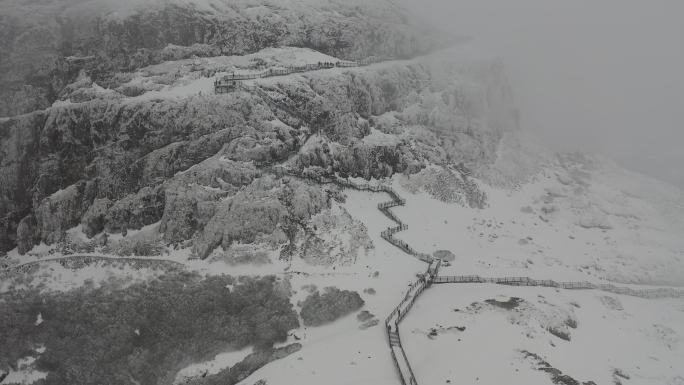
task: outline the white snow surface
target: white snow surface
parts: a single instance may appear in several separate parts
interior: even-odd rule
[[[579,169],[554,165],[545,168],[530,182],[513,189],[495,187],[479,183],[488,196],[489,207],[479,210],[440,202],[423,193],[414,195],[404,192],[407,204],[394,210],[409,226],[408,230],[396,235],[417,249],[429,252],[440,249],[451,250],[457,256],[452,266],[440,269],[443,275],[478,274],[484,276],[530,276],[538,279],[609,281],[621,283],[684,286],[684,210],[678,204],[684,200],[684,193],[674,187],[619,169],[604,160],[594,159],[590,167]],[[585,225],[591,216],[594,223],[610,224],[609,228]],[[575,179],[565,180],[567,174],[573,174]],[[635,185],[636,178],[641,178],[643,182]],[[394,186],[401,191],[399,183]]]
[[[327,325],[316,327],[302,327],[294,332],[301,340],[303,347],[299,352],[265,366],[245,379],[240,384],[251,384],[260,379],[264,379],[269,383],[328,384],[396,384],[397,379],[393,363],[390,356],[383,324],[385,318],[402,298],[416,274],[425,272],[425,263],[407,256],[380,238],[380,232],[393,223],[377,210],[377,203],[389,200],[386,195],[346,190],[347,200],[343,207],[354,217],[361,219],[366,226],[375,248],[359,257],[356,264],[348,267],[325,268],[319,267],[314,269],[299,262],[293,263],[292,270],[305,270],[316,274],[291,276],[291,284],[296,293],[292,300],[295,304],[306,297],[309,293],[301,287],[314,284],[319,288],[334,286],[342,289],[358,291],[366,303],[362,310],[368,310],[380,321],[380,325],[363,330],[359,329],[360,323],[353,314]],[[377,291],[375,295],[366,294],[361,291],[370,287]],[[374,272],[380,272],[375,278]]]
[[[218,373],[223,369],[229,368],[238,363],[251,353],[251,348],[246,348],[241,350],[217,354],[214,359],[209,361],[190,365],[184,368],[177,373],[174,384],[180,384],[184,383],[188,380],[205,374],[210,375]]]
[[[27,356],[18,360],[16,366],[16,370],[12,369],[8,372],[2,383],[7,384],[15,384],[28,385],[47,377],[48,372],[42,372],[35,369],[34,365],[36,358],[31,356]]]
[[[525,359],[522,350],[537,354],[554,367],[581,382],[593,381],[597,384],[613,384],[615,368],[631,377],[622,383],[630,384],[680,384],[683,378],[684,347],[681,340],[684,335],[684,302],[680,299],[665,299],[654,301],[639,298],[607,294],[596,291],[565,291],[548,288],[522,287],[507,287],[485,284],[434,285],[426,291],[400,326],[403,344],[419,383],[429,384],[444,383],[448,380],[454,384],[464,383],[493,384],[509,383],[534,385],[551,383],[548,374],[533,369],[533,362]],[[467,310],[471,303],[495,298],[499,296],[514,296],[526,301],[516,309],[508,310],[486,305],[479,311]],[[553,323],[554,313],[560,313],[575,319],[577,323],[576,329],[569,328],[571,341],[566,341],[551,334],[546,328]],[[430,329],[437,329],[437,335],[429,339]],[[465,327],[463,331],[454,328]]]
[[[537,154],[522,154],[530,167],[523,168],[513,188],[478,181],[489,197],[488,207],[480,210],[439,202],[425,193],[411,194],[403,190],[398,176],[392,185],[407,201],[406,205],[392,209],[409,225],[409,230],[396,235],[421,251],[452,250],[457,259],[439,272],[443,275],[477,274],[488,277],[518,276],[565,281],[617,282],[626,287],[645,288],[649,285],[684,286],[682,192],[671,186],[622,170],[607,160],[595,157],[550,158],[531,167]],[[524,349],[539,355],[558,369],[582,382],[613,383],[616,368],[631,376],[631,383],[681,384],[684,376],[680,343],[684,335],[684,302],[680,299],[649,300],[595,291],[567,291],[544,288],[513,288],[498,285],[436,285],[425,292],[400,328],[405,348],[420,383],[501,383],[514,378],[516,383],[550,383],[548,374],[532,369],[535,363],[518,351]],[[383,326],[357,331],[352,316],[329,325],[306,330],[302,351],[261,369],[241,383],[248,384],[261,378],[273,383],[288,378],[301,384],[394,384],[398,381]],[[410,280],[427,267],[378,238],[378,233],[389,224],[372,204],[387,200],[386,196],[346,190],[349,197],[344,207],[367,226],[376,246],[362,263],[381,272],[377,285],[387,287],[374,296],[364,295],[365,308],[382,320],[402,298]],[[501,312],[492,311],[467,316],[473,333],[450,332],[434,341],[426,337],[430,327],[452,327],[453,308],[499,296],[517,296],[538,307],[518,316],[525,320],[523,326],[511,324]],[[545,328],[566,314],[572,315],[580,325],[571,331],[571,343],[549,334]],[[366,285],[357,278],[338,276],[336,280],[325,278],[323,283],[359,291]],[[610,229],[582,226],[582,219],[588,212],[612,223]],[[613,298],[622,305],[612,309],[605,298]],[[466,340],[457,341],[460,335],[473,335]]]

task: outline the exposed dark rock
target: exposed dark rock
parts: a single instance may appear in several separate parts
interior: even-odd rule
[[[370,319],[362,323],[359,327],[360,330],[364,330],[377,325],[379,324],[379,320],[375,318],[371,319]]]
[[[623,370],[616,368],[613,371],[613,376],[612,374],[614,385],[622,385],[622,380],[629,380],[630,376],[623,371]]]
[[[630,376],[620,369],[615,369],[613,373],[614,373],[615,376],[625,379],[629,380],[630,378]]]
[[[211,219],[215,212],[220,199],[226,196],[224,192],[212,190],[196,184],[180,186],[174,189],[167,189],[165,192],[164,209],[161,221],[160,232],[164,233],[164,238],[167,242],[176,243],[189,239]]]
[[[88,237],[92,237],[101,232],[105,226],[105,217],[109,209],[112,205],[112,202],[106,198],[101,198],[99,199],[95,199],[81,219],[82,230]]]
[[[105,230],[111,233],[116,233],[131,229],[139,229],[144,226],[152,224],[160,220],[163,214],[165,203],[165,195],[163,189],[159,186],[155,187],[145,187],[135,194],[132,194],[118,201],[109,208],[105,217]]]
[[[357,319],[362,322],[364,322],[374,318],[374,315],[368,311],[366,310],[363,311],[357,314]]]
[[[19,254],[24,254],[33,248],[34,245],[38,242],[40,238],[37,229],[37,223],[33,215],[28,215],[21,220],[17,228],[17,246]]]
[[[555,336],[562,339],[566,341],[570,341],[571,337],[569,332],[562,330],[559,328],[553,326],[549,326],[548,328],[547,326],[547,331],[548,331]]]
[[[485,302],[491,305],[502,308],[507,310],[511,310],[519,306],[520,303],[524,301],[523,299],[516,297],[512,297],[505,301],[499,301],[495,299],[489,299],[485,300]]]
[[[446,250],[438,250],[433,253],[433,256],[447,262],[451,262],[455,260],[455,256],[452,251]]]
[[[580,382],[570,376],[555,368],[541,357],[534,353],[528,351],[522,350],[523,357],[530,360],[536,364],[536,369],[548,373],[553,383],[557,385],[596,385],[593,381]]]
[[[93,182],[89,182],[81,181],[55,193],[44,199],[37,208],[35,213],[38,228],[40,232],[40,239],[48,243],[53,243],[61,240],[67,230],[79,224],[83,215],[95,197],[95,186]]]

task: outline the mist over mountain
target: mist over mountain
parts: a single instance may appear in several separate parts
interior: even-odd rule
[[[473,46],[495,53],[503,59],[514,89],[524,125],[546,143],[559,151],[588,151],[607,155],[630,169],[648,174],[684,188],[684,155],[680,144],[684,142],[681,111],[684,106],[684,78],[679,71],[684,65],[684,47],[681,43],[684,27],[678,17],[684,10],[682,2],[667,0],[645,2],[636,0],[562,1],[525,0],[513,2],[498,0],[462,0],[454,1],[432,0],[420,3],[407,0],[402,2],[412,14],[419,16],[428,23],[451,33],[471,36]]]

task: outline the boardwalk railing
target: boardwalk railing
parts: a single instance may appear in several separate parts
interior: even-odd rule
[[[567,289],[596,289],[614,293],[649,298],[684,297],[684,291],[668,288],[646,289],[634,289],[616,286],[609,284],[595,284],[588,282],[558,282],[551,280],[537,280],[527,277],[515,277],[487,278],[476,275],[456,276],[438,276],[441,260],[434,258],[428,254],[419,253],[404,241],[394,238],[394,234],[409,228],[389,208],[405,205],[405,200],[394,190],[390,186],[361,184],[337,177],[325,177],[313,174],[303,176],[320,183],[335,183],[343,187],[376,192],[386,192],[393,200],[378,204],[378,209],[391,220],[395,222],[398,226],[389,227],[380,233],[382,238],[399,248],[429,264],[428,270],[412,283],[404,298],[398,306],[394,308],[385,321],[388,342],[393,360],[403,385],[418,385],[410,364],[402,345],[398,327],[400,323],[413,306],[422,292],[433,283],[490,283],[520,286],[542,286]]]
[[[418,385],[407,356],[402,346],[398,326],[399,324],[412,308],[418,298],[437,276],[441,261],[428,254],[420,253],[405,242],[393,236],[397,233],[405,230],[409,227],[390,210],[393,207],[405,205],[406,201],[391,187],[383,184],[375,185],[355,182],[335,176],[327,178],[317,175],[308,177],[320,183],[334,183],[343,187],[362,191],[383,192],[390,196],[392,200],[379,203],[377,207],[381,212],[398,225],[389,227],[381,232],[381,237],[393,245],[429,264],[427,271],[419,276],[417,280],[411,284],[403,299],[398,306],[394,308],[385,321],[388,342],[393,360],[403,385]]]
[[[559,282],[551,280],[537,280],[527,277],[513,277],[487,278],[475,275],[466,275],[464,276],[438,276],[434,279],[433,283],[439,284],[444,283],[490,283],[519,286],[538,286],[558,288],[574,290],[599,290],[619,294],[651,299],[654,298],[679,298],[684,297],[684,290],[679,290],[671,288],[634,289],[627,287],[621,287],[610,284],[597,284],[589,282]]]
[[[381,202],[377,206],[380,211],[398,225],[387,228],[381,232],[381,237],[391,244],[405,252],[429,264],[433,262],[435,258],[428,254],[419,252],[404,241],[394,237],[394,234],[408,229],[408,225],[403,222],[399,217],[389,209],[393,207],[405,205],[406,201],[390,186],[379,184],[371,185],[373,184],[359,183],[336,176],[324,176],[314,173],[308,173],[306,172],[298,173],[283,167],[275,167],[271,169],[278,175],[290,175],[300,177],[314,181],[318,183],[333,183],[345,188],[349,188],[361,191],[382,192],[386,193],[391,197],[391,201]]]
[[[383,192],[389,195],[392,200],[379,203],[377,208],[392,221],[397,225],[389,227],[381,232],[381,237],[396,247],[428,264],[426,272],[420,275],[416,281],[412,283],[401,302],[392,311],[385,320],[388,344],[390,348],[391,355],[403,385],[418,385],[410,364],[402,345],[398,327],[399,324],[412,308],[418,298],[433,282],[437,277],[442,261],[428,254],[419,252],[403,241],[394,237],[396,233],[405,230],[409,227],[390,210],[393,207],[405,205],[406,201],[392,187],[381,184],[374,185],[356,182],[336,176],[325,176],[311,172],[298,173],[283,167],[272,167],[271,171],[280,176],[289,175],[305,178],[318,183],[333,183],[345,188],[349,188],[362,191]]]
[[[401,380],[404,385],[417,385],[417,381],[411,367],[410,363],[402,346],[398,327],[400,323],[412,308],[418,298],[423,292],[427,288],[431,285],[436,276],[441,263],[440,259],[434,259],[428,267],[427,271],[419,276],[417,280],[412,283],[399,305],[395,307],[386,319],[385,324],[388,341],[393,359]]]
[[[259,72],[241,73],[232,73],[215,79],[214,86],[217,93],[227,92],[235,85],[230,83],[277,76],[283,76],[291,74],[338,67],[343,68],[367,66],[382,61],[392,60],[395,58],[387,57],[374,56],[358,61],[350,61],[320,62],[294,66],[294,65],[281,68],[270,68]]]

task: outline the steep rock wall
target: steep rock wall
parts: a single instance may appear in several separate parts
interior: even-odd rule
[[[497,143],[505,131],[516,129],[515,114],[500,66],[479,62],[458,63],[445,56],[408,60],[343,71],[317,71],[270,80],[259,86],[271,96],[248,92],[169,99],[140,100],[105,96],[85,102],[64,105],[0,122],[0,178],[0,250],[8,250],[21,243],[21,251],[29,250],[31,242],[60,242],[66,230],[81,223],[88,237],[104,230],[115,234],[158,222],[167,242],[174,243],[195,239],[198,255],[206,255],[218,245],[225,246],[235,239],[248,242],[255,239],[203,229],[223,227],[235,218],[229,202],[238,199],[239,190],[270,173],[269,167],[278,163],[300,172],[337,173],[341,175],[382,178],[398,172],[415,173],[430,164],[453,165],[461,163],[474,170],[495,160]],[[303,217],[292,216],[291,202],[282,207],[257,213],[264,216],[259,234],[300,225],[324,206],[318,206]],[[253,194],[282,201],[267,184],[260,183]],[[314,194],[316,188],[309,186],[306,194]]]

